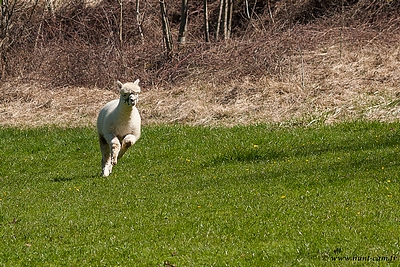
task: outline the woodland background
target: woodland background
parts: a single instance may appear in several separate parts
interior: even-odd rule
[[[178,42],[180,24],[182,20],[182,6],[185,1],[121,0],[86,1],[82,0],[1,0],[0,38],[1,90],[0,103],[7,104],[13,102],[35,102],[34,109],[54,107],[51,102],[34,100],[33,90],[22,89],[33,85],[54,92],[68,91],[69,96],[76,91],[70,88],[115,89],[115,80],[127,81],[140,78],[144,93],[155,92],[154,96],[145,95],[148,101],[156,104],[143,107],[144,115],[152,118],[201,123],[216,119],[238,116],[232,109],[242,114],[263,114],[261,119],[268,117],[276,121],[312,114],[342,114],[345,109],[353,113],[353,103],[342,102],[357,99],[363,106],[356,113],[364,113],[379,105],[397,106],[399,72],[400,2],[396,0],[209,0],[188,0],[185,42]],[[165,3],[173,47],[169,52],[163,28],[160,3]],[[196,104],[189,101],[188,94],[195,95],[197,103],[212,102],[214,112],[206,118],[198,115],[209,107],[195,108]],[[171,98],[178,103],[169,110],[156,109],[168,106],[155,98]],[[3,121],[16,116],[5,106],[2,113]],[[209,40],[206,40],[204,17],[207,2]],[[264,106],[269,104],[272,110],[279,110],[279,114],[271,114]],[[182,107],[181,114],[167,115]],[[204,92],[211,95],[209,99],[201,96]]]

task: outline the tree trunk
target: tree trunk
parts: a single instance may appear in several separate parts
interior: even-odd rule
[[[159,0],[161,12],[162,22],[164,38],[165,43],[167,51],[168,56],[172,56],[171,55],[173,49],[173,45],[171,32],[168,19],[167,14],[166,8],[164,0]]]
[[[188,16],[188,0],[182,0],[181,9],[181,17],[179,33],[178,38],[178,43],[181,44],[185,44],[186,42],[186,35]]]
[[[226,39],[230,39],[231,33],[232,24],[233,12],[233,0],[226,0],[228,3],[228,14],[227,19],[228,17],[227,26],[227,34]]]
[[[248,0],[245,0],[245,12],[247,19],[250,19],[249,5]]]
[[[0,0],[1,6],[0,5],[1,10],[0,25],[0,69],[1,67],[0,74],[0,79],[2,79],[6,78],[7,70],[7,54],[9,47],[9,33],[10,27],[11,15],[13,12],[15,4],[10,8],[8,1],[9,0]]]
[[[141,25],[142,25],[142,19],[140,15],[139,2],[141,0],[136,0],[136,19],[138,27],[139,32],[141,37],[142,44],[144,44],[144,36]]]
[[[223,10],[224,2],[225,2],[224,0],[220,0],[220,7],[218,16],[217,25],[215,36],[215,40],[218,41],[219,37],[219,34],[221,22]]]
[[[224,0],[224,4],[223,11],[224,9],[223,25],[223,35],[224,39],[227,39],[227,28],[228,12],[228,0]]]
[[[119,38],[121,47],[122,47],[123,41],[123,0],[119,0],[120,8],[120,13],[119,30]]]
[[[205,36],[205,40],[206,42],[210,42],[209,33],[209,26],[208,11],[207,0],[204,0],[204,26]]]

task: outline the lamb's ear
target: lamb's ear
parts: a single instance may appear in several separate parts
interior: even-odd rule
[[[117,81],[118,90],[119,89],[121,89],[123,85],[120,81]]]
[[[138,78],[134,83],[136,85],[138,85],[140,81]]]

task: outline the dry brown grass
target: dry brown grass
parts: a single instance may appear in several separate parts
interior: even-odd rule
[[[113,98],[114,94],[110,91],[97,89],[91,89],[71,87],[56,90],[52,90],[44,87],[38,84],[29,84],[19,83],[15,84],[7,83],[2,85],[0,90],[1,94],[5,96],[0,104],[0,125],[9,126],[30,127],[34,127],[51,124],[68,127],[93,125],[99,107],[105,104],[107,100]]]
[[[312,124],[316,122],[331,123],[348,120],[359,119],[386,121],[394,121],[400,119],[400,71],[398,67],[400,62],[400,47],[397,43],[383,45],[379,42],[374,41],[357,48],[353,46],[341,46],[335,42],[318,47],[313,51],[300,51],[284,58],[286,68],[281,74],[273,77],[267,75],[255,78],[250,76],[237,78],[227,82],[218,80],[221,75],[217,72],[208,75],[207,80],[200,70],[192,70],[193,74],[189,76],[178,85],[167,87],[144,87],[139,104],[144,124],[175,123],[182,123],[194,125],[226,125],[264,123]],[[10,126],[37,126],[47,124],[53,124],[71,126],[94,125],[97,113],[106,102],[117,97],[116,90],[92,89],[77,87],[69,87],[53,90],[44,87],[39,84],[21,84],[17,82],[3,84],[0,89],[3,96],[0,106],[0,124]]]
[[[249,75],[236,79],[232,77],[231,81],[223,82],[218,78],[227,76],[217,70],[213,73],[207,73],[208,79],[203,78],[199,82],[196,78],[202,75],[202,70],[192,71],[196,73],[185,80],[187,86],[172,87],[168,90],[155,87],[145,94],[142,101],[142,109],[148,123],[167,122],[174,122],[211,125],[218,124],[228,125],[272,122],[277,123],[295,123],[308,124],[316,122],[331,123],[347,120],[361,119],[387,121],[399,120],[400,114],[400,91],[399,87],[400,77],[399,63],[400,58],[398,42],[384,42],[381,33],[363,34],[365,41],[358,37],[356,31],[350,31],[342,41],[337,33],[322,32],[314,34],[335,36],[331,41],[318,43],[312,50],[299,51],[282,57],[280,65],[281,70],[277,70],[275,75],[265,75],[253,77]],[[223,72],[236,68],[232,65],[220,71]],[[391,33],[395,38],[398,30]],[[351,35],[356,39],[351,41]]]

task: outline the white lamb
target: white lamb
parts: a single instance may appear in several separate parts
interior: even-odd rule
[[[140,92],[139,79],[134,82],[130,82],[123,84],[119,81],[117,81],[117,85],[120,92],[120,98],[109,102],[101,109],[97,119],[97,127],[101,152],[102,154],[102,176],[108,176],[112,171],[113,166],[117,164],[117,159],[121,158],[129,147],[133,145],[140,137],[141,129],[141,118],[136,107],[138,100],[138,96]]]

